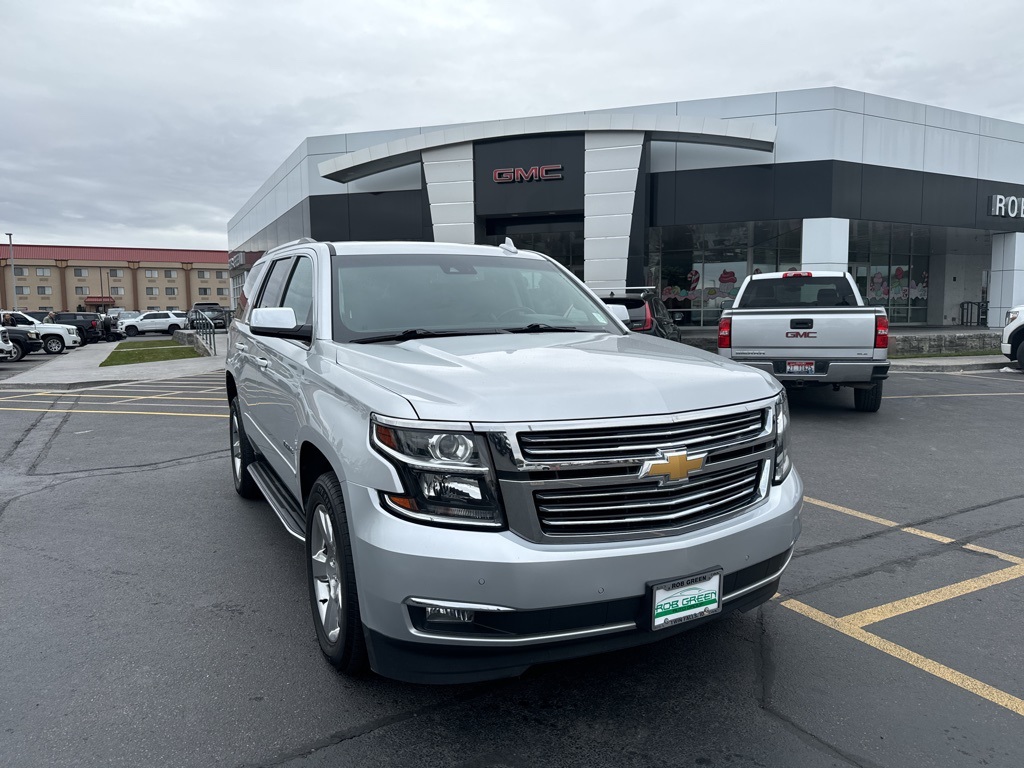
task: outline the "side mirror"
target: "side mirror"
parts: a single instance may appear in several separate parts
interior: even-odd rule
[[[623,304],[606,304],[606,306],[612,315],[623,323],[628,328],[630,318],[628,310]]]
[[[250,330],[254,335],[290,339],[311,343],[313,335],[311,325],[297,325],[293,308],[287,307],[253,308],[250,318]]]

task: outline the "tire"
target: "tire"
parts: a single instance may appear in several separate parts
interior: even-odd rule
[[[13,343],[12,356],[9,362],[18,362],[22,360],[26,357],[26,351],[18,342],[14,341]]]
[[[65,343],[61,337],[57,336],[49,336],[44,338],[43,348],[46,354],[61,354],[65,349]]]
[[[878,412],[882,400],[883,382],[879,381],[870,388],[866,389],[854,389],[854,401],[855,409],[860,412]]]
[[[1018,346],[1016,350],[1016,356],[1015,358],[1020,368],[1024,371],[1024,340]]]
[[[167,333],[170,335],[173,335],[173,333],[179,330],[180,330],[180,326],[176,325],[177,324],[173,324],[168,327]]]
[[[248,473],[248,467],[256,461],[256,455],[244,432],[236,397],[230,401],[229,418],[229,427],[232,477],[236,492],[242,497],[248,499],[260,499],[262,495],[252,476]]]
[[[125,328],[125,332],[128,337],[132,337],[136,336],[139,332],[136,326],[128,326]]]
[[[340,483],[334,473],[325,473],[315,481],[306,502],[306,545],[307,577],[312,615],[321,651],[332,666],[347,675],[358,675],[367,672],[369,666],[358,602],[358,597],[347,520]]]

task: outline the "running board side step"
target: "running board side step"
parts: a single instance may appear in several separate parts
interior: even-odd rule
[[[303,511],[297,504],[273,471],[261,461],[257,461],[249,465],[248,470],[254,481],[289,534],[300,541],[305,541],[305,517]]]

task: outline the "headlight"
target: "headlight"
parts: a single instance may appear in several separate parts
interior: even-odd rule
[[[27,338],[32,339],[37,339],[40,337],[39,336],[38,332],[34,331],[28,331],[27,334]]]
[[[1006,313],[1004,326],[1016,320],[1019,314],[1019,310],[1008,310]]]
[[[448,526],[491,529],[504,528],[505,520],[498,497],[497,486],[490,464],[484,437],[468,432],[402,428],[371,420],[371,441],[375,448],[391,461],[400,475],[404,490],[401,494],[382,492],[382,500],[386,508],[397,515],[417,522]]]
[[[775,404],[775,416],[776,432],[773,483],[778,484],[784,480],[792,469],[792,464],[788,452],[788,434],[790,422],[790,417],[787,394],[784,389]]]

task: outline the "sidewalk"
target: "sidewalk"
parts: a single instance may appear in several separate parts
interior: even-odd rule
[[[116,344],[96,343],[52,358],[25,371],[0,381],[0,389],[36,389],[63,390],[137,381],[162,380],[223,370],[228,336],[220,333],[217,337],[217,355],[193,359],[106,367],[98,367],[115,348]],[[929,357],[891,360],[891,372],[943,372],[950,373],[1011,368],[1018,371],[1018,366],[1001,355],[982,356]],[[6,367],[19,363],[4,363]]]
[[[223,370],[228,335],[217,335],[217,355],[190,359],[104,367],[99,366],[119,344],[113,343],[93,343],[81,348],[55,356],[28,369],[0,381],[0,389],[28,389],[42,388],[53,390],[61,390],[137,381],[162,380]],[[22,363],[2,363],[6,367],[18,366]],[[31,359],[37,359],[41,353],[36,353]]]

